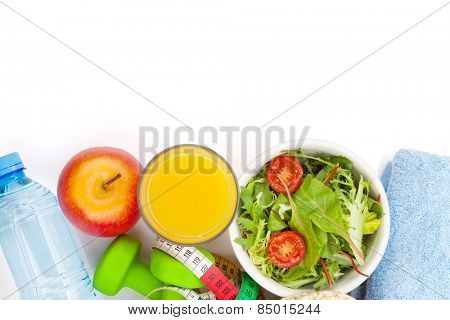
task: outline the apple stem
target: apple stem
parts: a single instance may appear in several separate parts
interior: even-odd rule
[[[103,185],[103,189],[106,190],[110,185],[116,181],[121,178],[121,174],[119,172],[117,175],[105,183]]]

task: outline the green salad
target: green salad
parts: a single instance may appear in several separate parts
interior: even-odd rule
[[[342,156],[314,155],[306,155],[302,149],[285,151],[263,166],[262,170],[250,180],[245,187],[241,187],[240,210],[237,220],[242,236],[234,240],[246,250],[255,266],[266,276],[289,288],[298,288],[310,283],[316,289],[331,287],[344,273],[346,269],[353,268],[361,275],[367,276],[359,270],[358,266],[363,265],[367,249],[367,238],[380,227],[383,211],[379,200],[371,197],[370,182],[365,180],[363,176],[356,173],[350,160]]]

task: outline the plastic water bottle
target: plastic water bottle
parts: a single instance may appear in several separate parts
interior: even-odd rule
[[[79,255],[76,246],[55,196],[47,189],[27,177],[24,172],[25,168],[18,153],[13,153],[0,158],[0,243],[19,292],[22,299],[96,299],[90,279]]]

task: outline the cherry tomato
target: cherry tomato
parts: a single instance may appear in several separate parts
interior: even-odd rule
[[[281,268],[290,268],[295,266],[299,264],[303,259],[305,255],[306,250],[306,246],[302,236],[297,233],[293,231],[285,231],[277,234],[272,237],[269,241],[267,251],[269,257],[273,264]]]
[[[275,192],[280,193],[287,194],[286,189],[282,181],[286,184],[288,188],[291,193],[295,192],[300,186],[302,182],[303,173],[303,169],[301,164],[295,157],[287,155],[280,155],[272,160],[266,173],[266,177],[271,187]]]

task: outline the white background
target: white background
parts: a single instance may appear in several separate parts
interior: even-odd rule
[[[261,126],[286,109],[444,4],[444,1],[322,1],[309,2],[289,1],[166,1],[19,1],[5,0],[4,2],[196,130],[203,126],[248,125]],[[87,147],[108,145],[124,149],[139,157],[139,126],[178,127],[179,123],[7,8],[0,1],[0,156],[18,150],[28,168],[28,175],[55,191],[59,173],[68,159],[77,152]],[[412,148],[449,155],[450,83],[450,4],[270,124],[285,126],[311,126],[309,137],[335,141],[353,150],[380,172],[398,148]],[[91,275],[101,254],[111,239],[93,241],[83,252]],[[0,297],[10,294],[15,288],[4,259],[0,253]],[[233,260],[233,255],[226,234],[210,244],[209,248]],[[144,259],[148,256],[152,235],[141,222],[131,233],[144,241]],[[240,175],[241,161],[239,153],[227,157]],[[218,143],[209,146],[222,153],[226,150],[223,136]],[[140,297],[124,289],[119,298]],[[80,244],[90,240],[87,236],[77,233]]]

